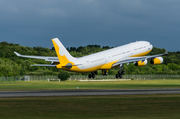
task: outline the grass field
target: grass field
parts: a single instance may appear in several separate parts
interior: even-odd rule
[[[23,81],[11,82],[0,82],[0,91],[19,91],[38,90],[73,90],[77,89],[78,86],[80,90],[81,89],[153,89],[172,88],[180,88],[180,80],[176,80],[170,79],[172,80],[134,80],[128,81],[104,82],[85,82],[73,81],[55,82],[36,81],[22,82]]]
[[[32,97],[10,98],[0,98],[0,119],[34,119],[66,119],[70,118],[77,119],[88,119],[92,118],[97,119],[142,119],[180,119],[180,94],[164,94],[162,95],[123,95],[101,96],[85,96],[51,97]],[[103,82],[80,82],[76,81],[54,82],[35,81],[23,82],[0,82],[0,91],[11,91],[40,90],[74,90],[78,87],[81,89],[136,89],[151,89],[174,88],[180,88],[180,80],[133,80],[131,81]]]
[[[70,118],[77,119],[91,119],[89,118],[98,119],[155,119],[180,119],[180,94],[166,95],[132,95],[110,96],[86,96],[64,97],[34,97],[12,98],[0,98],[0,118],[3,119],[60,119],[66,119]]]

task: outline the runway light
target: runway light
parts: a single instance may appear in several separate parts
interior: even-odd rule
[[[79,87],[76,88],[79,89]]]

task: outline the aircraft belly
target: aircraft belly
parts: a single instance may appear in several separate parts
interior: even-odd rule
[[[87,68],[83,68],[83,69],[78,67],[78,66],[73,67],[69,70],[68,71],[78,72],[83,73],[88,72],[92,72],[98,70],[99,70],[102,65],[98,65],[100,66],[89,67]]]

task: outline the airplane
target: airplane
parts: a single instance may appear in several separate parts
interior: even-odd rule
[[[168,51],[166,49],[165,53],[156,55],[148,56],[144,56],[146,55],[151,52],[151,51],[153,47],[149,42],[145,41],[138,41],[134,42],[124,45],[110,49],[85,56],[81,57],[74,57],[70,55],[70,54],[57,37],[51,40],[53,44],[57,55],[57,57],[37,56],[22,55],[14,51],[15,54],[20,57],[30,58],[43,59],[47,61],[51,62],[51,64],[35,64],[30,66],[44,66],[49,67],[47,66],[55,67],[59,69],[67,70],[68,71],[84,73],[90,72],[91,73],[87,76],[90,78],[95,78],[95,74],[96,76],[98,74],[97,70],[102,70],[102,75],[107,75],[109,69],[119,66],[119,70],[117,74],[114,76],[117,78],[122,78],[122,75],[126,74],[125,73],[123,69],[124,64],[128,63],[126,64],[134,63],[135,66],[144,66],[147,64],[147,60],[150,60],[150,63],[154,65],[163,63],[163,59],[162,56],[167,55],[168,55]]]

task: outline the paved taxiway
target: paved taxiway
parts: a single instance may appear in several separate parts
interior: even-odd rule
[[[136,89],[134,90],[66,90],[50,91],[0,91],[0,97],[28,97],[45,96],[79,96],[96,95],[128,95],[135,94],[133,95],[140,94],[180,94],[180,89]]]

